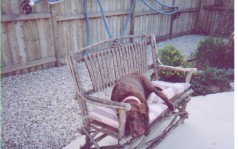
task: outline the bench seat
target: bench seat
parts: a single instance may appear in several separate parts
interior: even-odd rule
[[[97,107],[92,110],[89,114],[91,118],[106,125],[108,125],[117,129],[119,129],[119,123],[118,119],[117,112],[116,110],[112,108],[100,107]],[[162,92],[170,99],[179,94],[180,94],[186,90],[190,87],[190,84],[188,83],[175,83],[160,81],[152,81],[152,85],[160,87],[164,90]],[[162,113],[168,108],[164,101],[154,93],[151,93],[147,100],[147,102],[149,109],[149,118],[151,124],[161,113]]]

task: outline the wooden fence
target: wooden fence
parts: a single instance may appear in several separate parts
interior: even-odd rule
[[[200,22],[198,27],[197,30],[198,32],[215,36],[229,36],[234,30],[234,0],[203,0],[202,2],[202,6],[203,6],[200,12],[199,22]]]
[[[83,6],[83,0],[66,0],[58,4],[48,5],[47,0],[43,0],[33,8],[33,14],[25,15],[20,8],[18,0],[2,0],[2,17],[1,21],[2,25],[2,70],[1,74],[6,74],[10,75],[24,73],[44,69],[51,67],[59,66],[66,55],[71,52],[87,46],[87,29]],[[141,0],[137,0],[130,21],[124,35],[133,34],[155,34],[158,40],[161,40],[178,36],[195,33],[197,31],[208,34],[215,35],[228,35],[234,30],[234,23],[229,23],[221,25],[223,19],[234,19],[234,15],[233,10],[234,0],[223,0],[224,4],[212,7],[217,0],[161,0],[161,2],[171,5],[177,5],[181,8],[180,14],[177,18],[173,15],[165,15],[156,13],[143,4]],[[130,8],[132,4],[132,0],[101,0],[104,11],[108,22],[109,28],[112,33],[113,37],[119,36],[124,25]],[[91,40],[91,44],[100,41],[104,40],[109,38],[105,28],[99,6],[96,0],[87,0],[87,6],[91,32],[90,36]],[[164,9],[156,3],[151,0],[145,0],[152,6],[157,9]],[[224,28],[220,33],[218,29],[220,27]]]

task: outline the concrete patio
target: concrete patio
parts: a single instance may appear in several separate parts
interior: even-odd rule
[[[234,149],[234,92],[225,92],[223,93],[212,94],[205,96],[201,96],[193,97],[188,105],[189,117],[185,122],[185,123],[176,128],[173,132],[168,135],[163,142],[156,147],[156,149]],[[79,137],[64,148],[65,149],[78,149],[80,145],[84,144],[84,137]],[[105,139],[101,143],[105,145],[108,144],[112,144],[116,143],[116,140],[112,138]]]

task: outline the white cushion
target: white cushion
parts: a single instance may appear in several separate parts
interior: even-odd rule
[[[163,89],[162,91],[165,95],[169,99],[173,98],[174,96],[179,94],[186,90],[190,87],[190,84],[188,83],[176,83],[160,81],[152,81],[152,84],[155,86],[159,87]],[[153,103],[164,103],[164,101],[158,96],[154,93],[151,93],[147,100],[148,100],[147,102],[148,104]]]
[[[153,104],[148,104],[149,108],[149,118],[151,124],[162,112],[163,112],[168,108],[167,105],[166,105],[162,103],[151,103]]]
[[[119,124],[118,120],[117,111],[114,109],[102,107],[96,107],[98,108],[94,108],[89,114],[92,119],[93,117],[93,119],[103,123],[111,126],[115,128],[119,128]]]
[[[102,107],[98,107],[94,109],[90,112],[90,117],[100,122],[111,126],[118,129],[119,127],[118,117],[117,114],[116,110],[109,108]],[[148,104],[149,108],[149,117],[150,123],[154,121],[158,116],[168,108],[167,105],[160,103],[151,103],[153,104]]]
[[[118,120],[117,111],[114,109],[102,107],[98,107],[94,109],[89,113],[89,114],[91,118],[100,122],[111,126],[118,129],[119,128],[119,124]],[[176,95],[182,92],[190,87],[190,84],[188,83],[173,83],[161,81],[152,81],[153,86],[157,86],[163,89],[163,91],[162,92],[170,99]],[[152,92],[147,101],[149,109],[149,117],[150,123],[154,121],[158,116],[168,108],[164,101],[154,93],[153,94]]]

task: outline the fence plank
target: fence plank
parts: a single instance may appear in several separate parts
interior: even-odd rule
[[[19,1],[17,0],[9,0],[10,2],[10,6],[11,14],[19,14],[20,13],[19,6]]]
[[[34,39],[32,37],[32,30],[35,30],[35,28],[31,26],[31,21],[26,21],[22,22],[23,24],[23,32],[25,39],[26,50],[27,56],[27,61],[33,61],[35,59],[34,54],[35,47],[32,46],[34,46],[33,41],[34,43]]]
[[[2,15],[10,14],[11,12],[11,4],[9,0],[2,0]]]
[[[22,63],[27,62],[27,57],[25,49],[26,50],[24,39],[22,27],[22,23],[21,22],[17,22],[15,26],[16,33],[17,43],[19,50],[19,54],[20,62]]]
[[[10,66],[12,65],[12,61],[11,57],[10,48],[7,35],[6,31],[2,32],[2,65],[3,63],[2,67]],[[2,25],[2,29],[5,30],[5,25]]]

